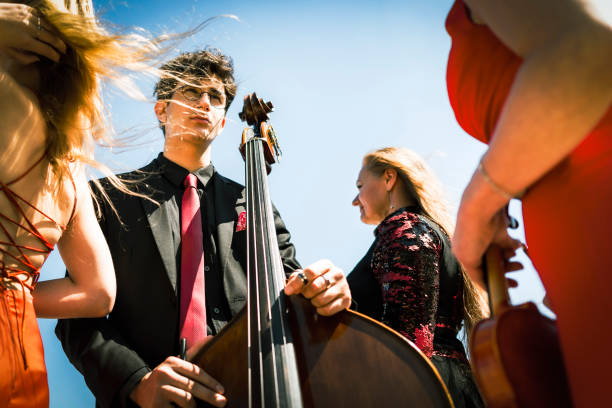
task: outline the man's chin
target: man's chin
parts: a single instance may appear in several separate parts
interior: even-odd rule
[[[194,131],[177,133],[173,138],[181,141],[202,142],[208,142],[213,141],[214,137],[211,132],[207,130],[201,131]]]

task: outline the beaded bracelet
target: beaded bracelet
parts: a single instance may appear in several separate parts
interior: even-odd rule
[[[491,179],[484,167],[481,159],[478,165],[477,169],[485,180],[497,193],[501,195],[508,200],[515,198],[520,198],[524,194],[524,190],[515,195],[508,192]]]

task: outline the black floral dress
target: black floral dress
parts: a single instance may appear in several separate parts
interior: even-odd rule
[[[448,237],[438,225],[411,206],[397,210],[385,218],[375,230],[376,239],[366,255],[347,277],[358,311],[382,322],[402,334],[416,345],[435,365],[453,398],[456,407],[482,407],[483,403],[475,385],[463,345],[457,338],[463,319],[463,281],[459,264],[451,252]]]

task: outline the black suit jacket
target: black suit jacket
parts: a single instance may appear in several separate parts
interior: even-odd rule
[[[176,257],[180,235],[178,207],[167,180],[159,172],[160,165],[157,159],[140,170],[120,175],[122,180],[138,180],[132,188],[156,201],[122,193],[111,187],[106,179],[102,183],[119,215],[119,219],[105,199],[99,199],[101,210],[100,225],[108,243],[113,260],[117,282],[117,294],[114,308],[107,318],[59,320],[55,331],[70,361],[83,375],[88,386],[96,397],[97,406],[108,407],[130,406],[129,393],[145,374],[169,356],[178,354],[179,304],[177,294],[177,274]],[[233,316],[246,304],[247,283],[246,278],[246,231],[235,231],[239,214],[246,210],[244,186],[215,173],[210,182],[214,182],[214,197],[217,232],[217,250],[224,291]],[[286,272],[290,272],[300,267],[288,232],[275,208],[274,213],[279,247]],[[167,239],[176,234],[179,239]]]

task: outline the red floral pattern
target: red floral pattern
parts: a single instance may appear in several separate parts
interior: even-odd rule
[[[236,224],[236,232],[246,230],[246,212],[244,211],[239,214],[238,220]]]
[[[375,230],[376,241],[372,257],[372,270],[381,287],[383,304],[382,322],[394,329],[416,344],[426,356],[438,355],[447,356],[456,354],[442,344],[434,344],[435,327],[452,329],[455,333],[461,325],[462,316],[461,303],[454,299],[453,316],[439,316],[440,266],[443,243],[437,232],[429,226],[422,216],[404,209],[400,209],[386,218]]]

